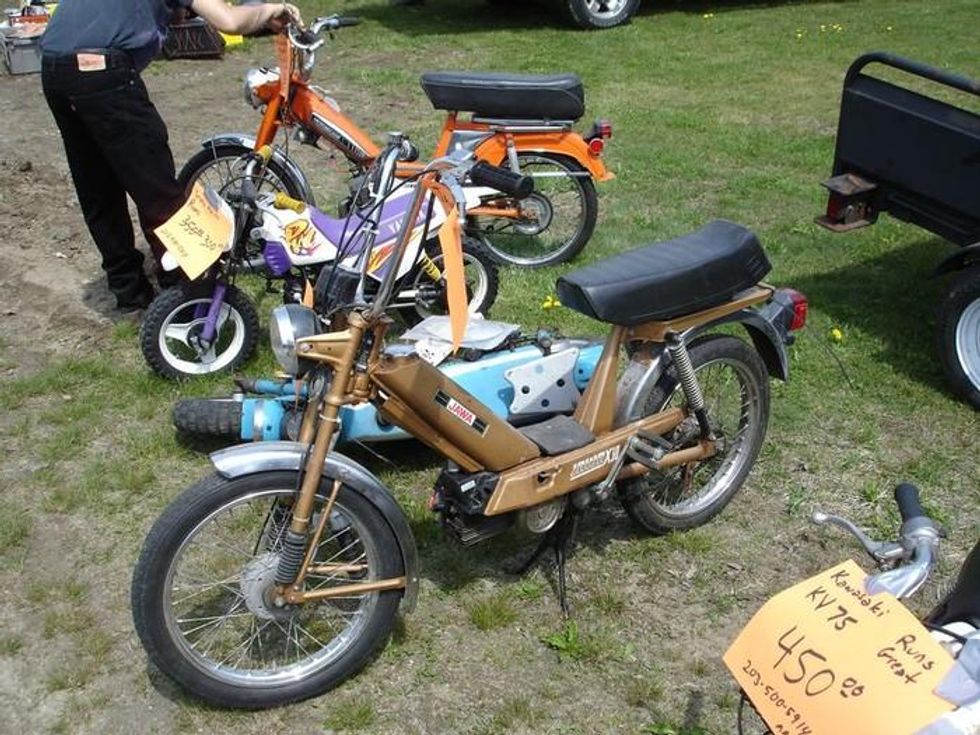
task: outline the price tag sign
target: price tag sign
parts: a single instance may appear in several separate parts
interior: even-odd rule
[[[775,735],[912,735],[954,707],[932,692],[953,666],[953,658],[933,640],[912,613],[889,593],[870,595],[865,592],[866,574],[850,560],[780,593],[769,600],[740,633],[723,658],[726,665]]]
[[[190,279],[196,278],[209,268],[230,244],[234,235],[234,216],[230,206],[213,191],[196,182],[186,203],[167,222],[153,230],[166,249],[174,257]]]

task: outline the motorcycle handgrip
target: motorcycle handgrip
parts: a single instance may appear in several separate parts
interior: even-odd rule
[[[354,16],[338,16],[336,19],[336,27],[349,27],[359,25],[361,21],[360,17]]]
[[[919,490],[916,486],[909,483],[902,483],[895,487],[894,496],[903,522],[907,522],[916,518],[925,517],[925,513],[921,505],[919,495]]]
[[[523,198],[529,196],[534,190],[534,182],[531,177],[523,175],[480,161],[471,168],[469,173],[472,182],[477,185],[492,188],[517,198]]]

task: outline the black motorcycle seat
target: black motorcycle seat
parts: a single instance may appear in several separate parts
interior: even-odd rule
[[[650,321],[664,321],[720,305],[759,282],[769,271],[771,266],[756,236],[745,227],[725,220],[714,220],[695,232],[668,241],[642,247],[603,260],[560,278],[557,283],[557,293],[562,304],[592,318],[617,325],[632,326]]]
[[[581,78],[575,74],[545,75],[526,75],[503,73],[430,72],[422,75],[421,86],[436,109],[473,113],[478,116],[519,120],[530,119],[573,121],[584,115],[584,92]]]

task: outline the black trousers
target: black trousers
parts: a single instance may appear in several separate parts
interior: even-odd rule
[[[143,256],[136,248],[126,197],[127,193],[135,202],[141,226],[157,260],[163,255],[163,247],[151,231],[167,220],[184,202],[183,191],[177,182],[166,126],[149,98],[145,85],[124,53],[106,55],[107,69],[79,72],[75,56],[45,57],[42,61],[42,85],[45,96],[62,136],[69,166],[87,226],[102,256],[102,266],[107,275],[109,289],[115,294],[119,307],[145,307],[153,295],[153,289],[143,270]]]

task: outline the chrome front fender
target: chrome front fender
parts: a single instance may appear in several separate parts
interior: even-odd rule
[[[272,157],[284,170],[294,185],[302,194],[303,201],[315,207],[315,200],[311,185],[300,167],[291,159],[287,156],[281,148],[274,146]],[[213,150],[218,146],[225,145],[240,146],[253,151],[256,141],[255,137],[240,133],[221,133],[202,141],[202,148]]]
[[[371,473],[361,465],[343,455],[334,452],[329,454],[321,471],[325,478],[341,481],[344,485],[365,498],[376,508],[388,524],[395,536],[402,556],[406,579],[406,588],[401,605],[404,612],[413,612],[417,601],[419,582],[417,549],[407,517],[389,490]],[[230,479],[250,474],[283,470],[298,471],[305,460],[307,445],[298,442],[282,441],[269,441],[235,446],[212,453],[210,458],[219,474]]]

